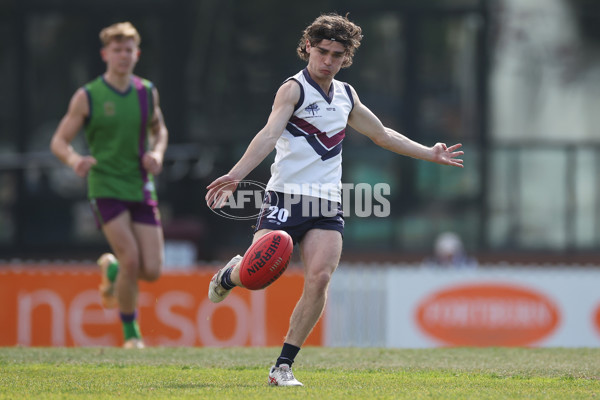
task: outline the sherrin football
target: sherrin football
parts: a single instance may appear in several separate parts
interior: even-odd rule
[[[287,268],[293,251],[293,242],[291,237],[284,231],[278,230],[267,233],[250,246],[244,255],[240,265],[240,279],[243,286],[248,289],[253,290],[258,290],[266,288],[282,275]]]

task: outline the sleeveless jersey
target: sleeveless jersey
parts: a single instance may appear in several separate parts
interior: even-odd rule
[[[101,76],[84,86],[89,101],[89,114],[85,126],[85,136],[91,155],[96,158],[97,164],[92,167],[88,175],[88,198],[113,198],[126,201],[139,201],[156,200],[153,176],[142,167],[142,157],[148,148],[148,129],[153,110],[152,82],[133,76],[131,87],[124,92],[120,92],[111,86]]]
[[[292,79],[300,85],[301,95],[293,113],[282,135],[276,143],[276,156],[271,168],[271,176],[266,189],[272,191],[318,197],[341,203],[342,145],[349,115],[353,108],[354,104],[349,85],[336,80],[332,81],[330,91],[327,95],[310,76],[306,68],[285,81]]]

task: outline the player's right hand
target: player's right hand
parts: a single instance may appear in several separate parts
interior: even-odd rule
[[[226,200],[236,189],[239,181],[227,174],[220,177],[215,180],[207,186],[208,192],[205,197],[207,204],[211,209],[220,208],[224,204]]]

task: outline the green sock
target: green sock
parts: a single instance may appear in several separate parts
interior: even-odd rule
[[[126,341],[133,338],[140,339],[142,338],[140,330],[136,319],[132,321],[128,322],[123,322],[123,328],[125,340]]]
[[[107,276],[110,282],[115,282],[119,269],[119,267],[118,262],[112,262],[108,265],[107,272]]]

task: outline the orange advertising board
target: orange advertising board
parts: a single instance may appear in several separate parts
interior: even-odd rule
[[[235,289],[223,303],[213,304],[207,299],[207,288],[215,268],[206,268],[187,272],[165,272],[158,281],[151,283],[141,282],[138,315],[141,331],[148,346],[278,346],[283,343],[292,311],[302,292],[303,280],[301,272],[290,269],[280,279],[265,290],[252,291]],[[99,272],[91,266],[74,267],[48,267],[0,269],[0,346],[120,346],[123,340],[118,311],[114,309],[108,310],[102,308],[97,287],[100,279]],[[306,345],[323,346],[323,323],[319,322],[307,340]]]
[[[512,284],[480,283],[452,286],[432,293],[419,304],[415,314],[417,325],[428,335],[448,345],[461,346],[529,346],[550,335],[556,330],[560,322],[560,312],[553,300],[529,287],[524,287]]]

